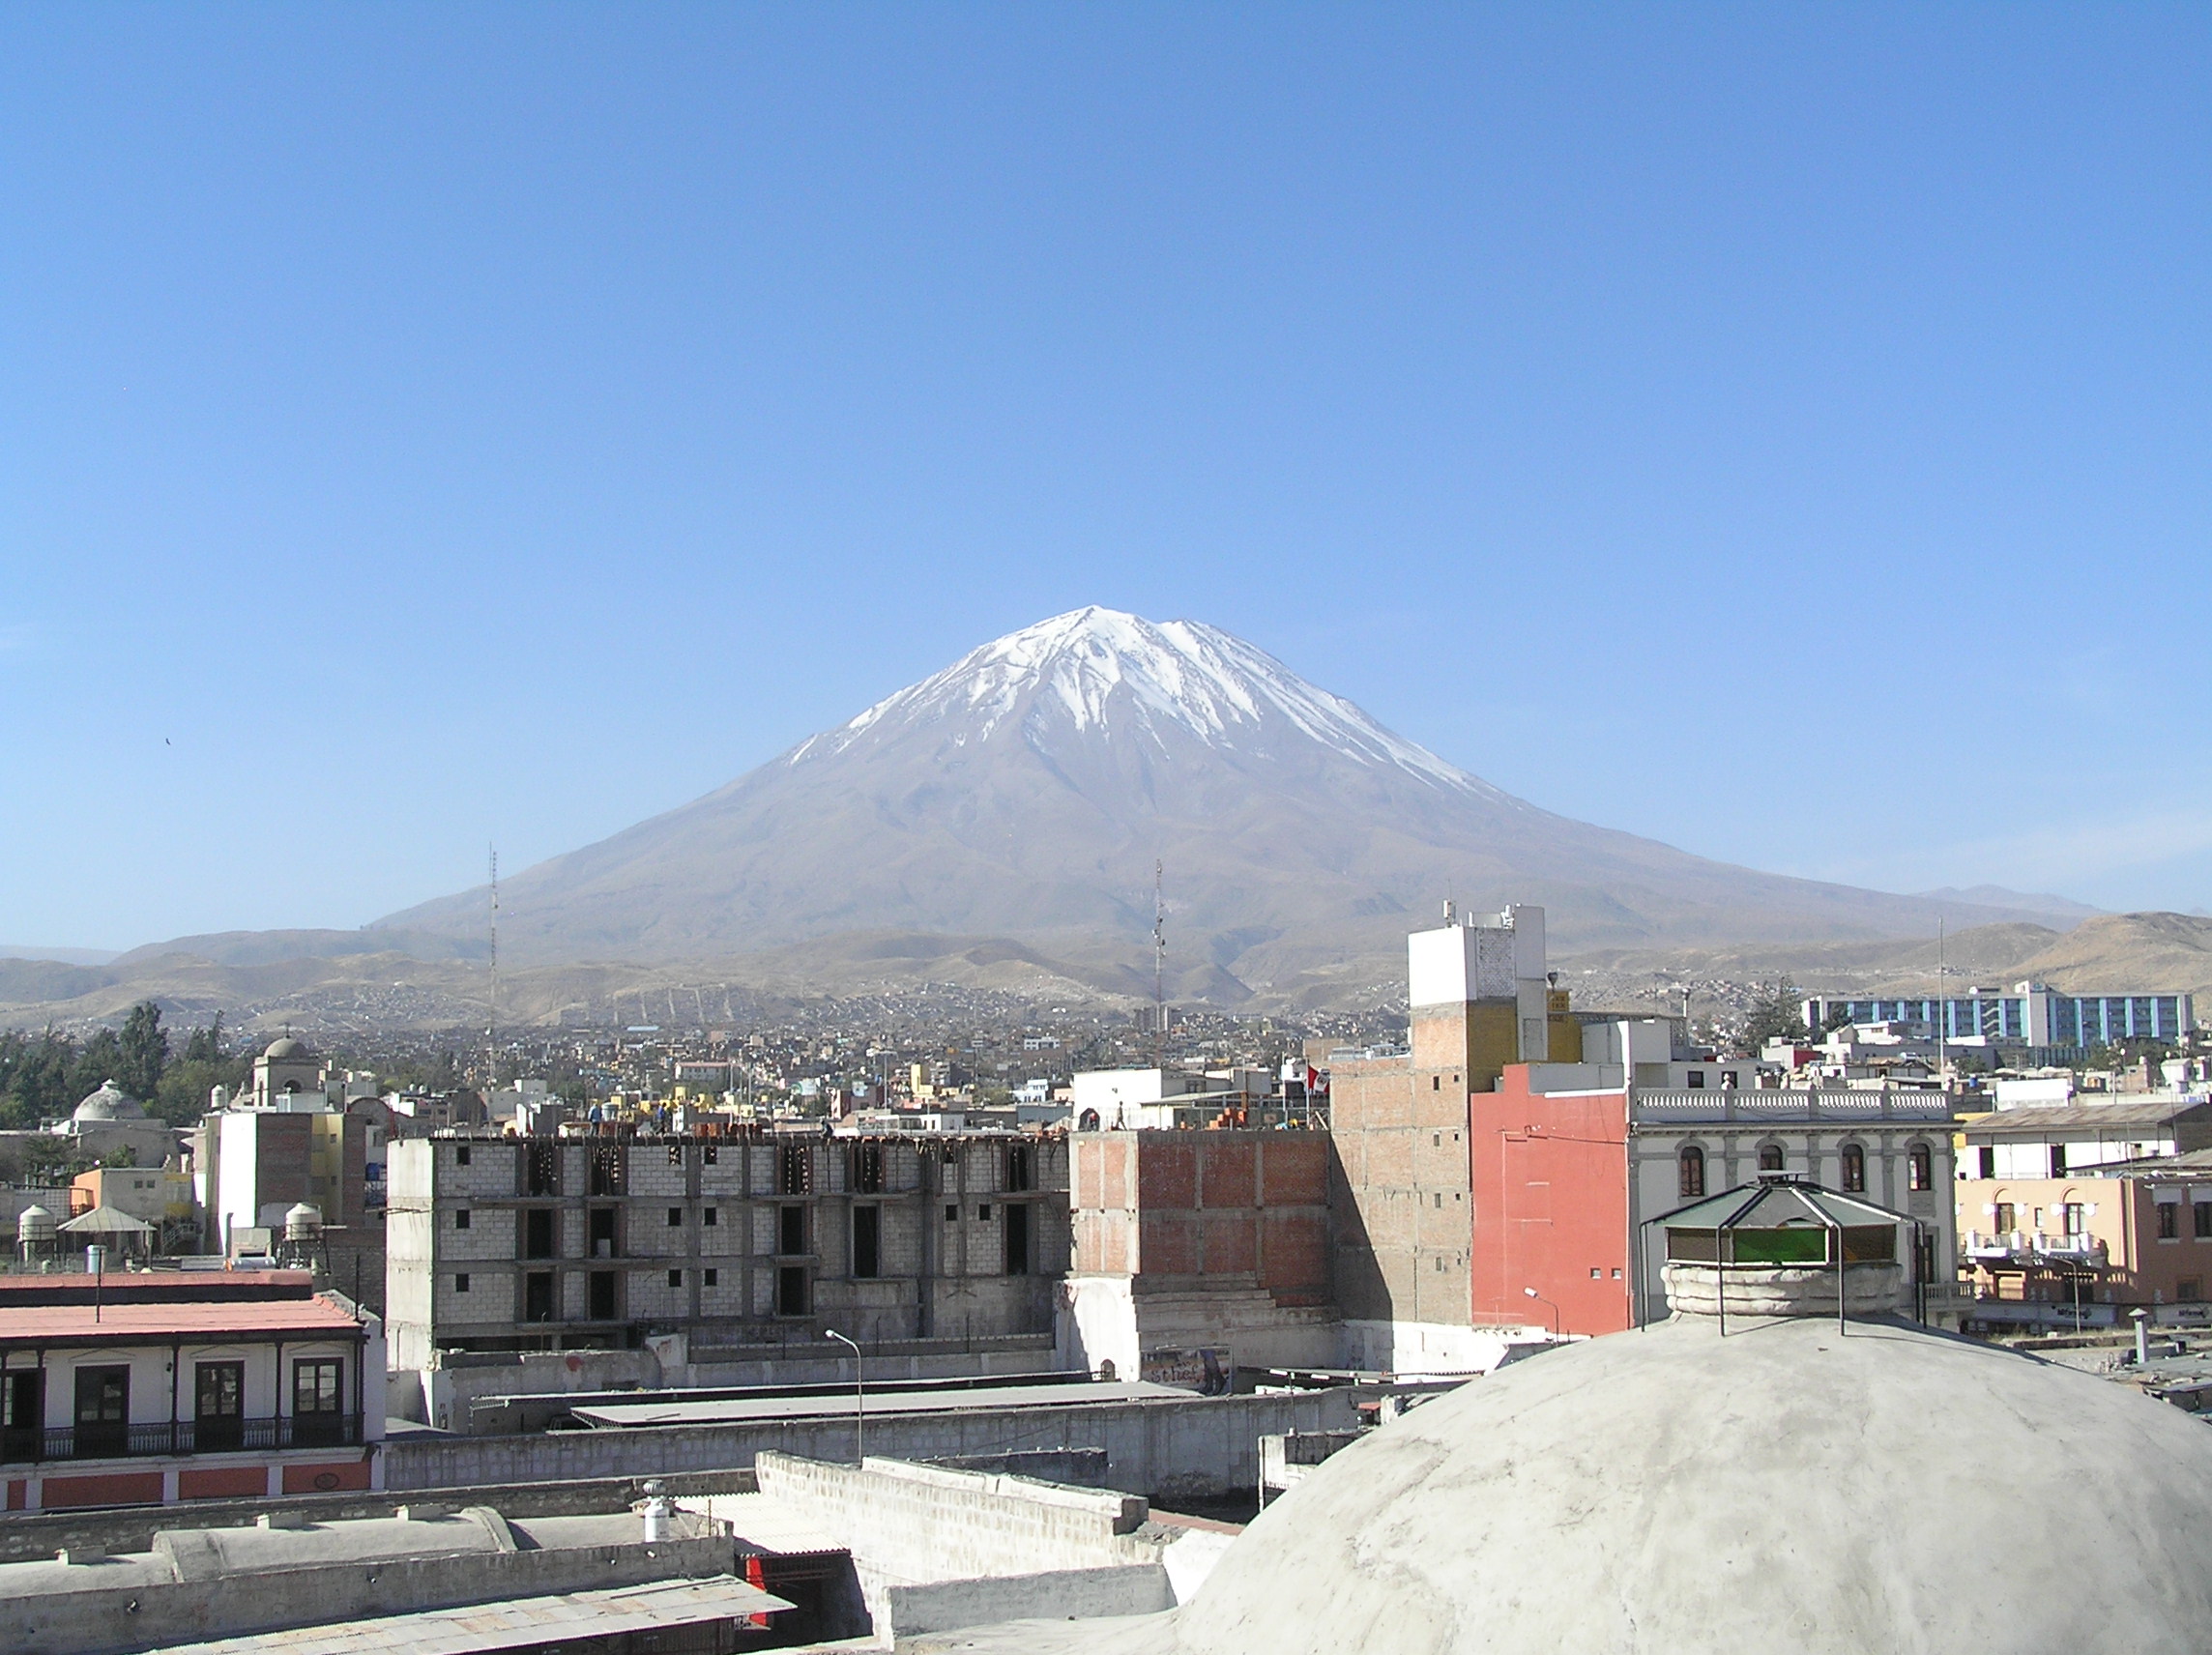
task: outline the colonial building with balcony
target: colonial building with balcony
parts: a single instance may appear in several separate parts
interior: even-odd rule
[[[1966,1320],[1991,1326],[2110,1325],[2133,1308],[2146,1308],[2163,1321],[2212,1321],[2212,1107],[2181,1097],[2138,1096],[2002,1110],[1965,1122],[1954,1194],[1963,1279],[1973,1295]]]
[[[103,1277],[30,1275],[0,1278],[0,1478],[9,1511],[262,1496],[381,1487],[385,1352],[382,1325],[336,1292],[317,1292],[305,1271]]]

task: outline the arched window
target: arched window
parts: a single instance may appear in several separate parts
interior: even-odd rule
[[[1865,1160],[1863,1148],[1855,1144],[1846,1144],[1841,1151],[1842,1189],[1850,1193],[1863,1193],[1866,1187],[1865,1175]]]
[[[1931,1149],[1925,1145],[1917,1144],[1908,1148],[1908,1188],[1914,1191],[1924,1191],[1932,1189],[1933,1185]]]
[[[1678,1193],[1681,1199],[1689,1201],[1702,1199],[1705,1193],[1705,1169],[1703,1152],[1701,1147],[1691,1146],[1681,1148],[1678,1157]]]
[[[1784,1170],[1784,1153],[1781,1146],[1774,1144],[1761,1146],[1758,1163],[1760,1172],[1779,1172]]]

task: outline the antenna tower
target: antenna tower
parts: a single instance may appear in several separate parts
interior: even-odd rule
[[[1164,930],[1163,862],[1155,859],[1155,910],[1153,931],[1153,943],[1155,961],[1155,1066],[1165,1071],[1166,1030],[1164,1010],[1164,963],[1167,947]]]
[[[487,1092],[497,1089],[499,1080],[496,1038],[498,993],[497,923],[498,919],[498,875],[496,846],[488,847],[490,893],[489,932],[490,995],[487,1027]]]

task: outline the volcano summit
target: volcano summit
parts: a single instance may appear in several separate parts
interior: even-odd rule
[[[1929,901],[1759,873],[1546,812],[1444,761],[1242,640],[1207,624],[1087,608],[1011,633],[707,796],[502,884],[501,946],[520,961],[703,959],[856,932],[903,931],[1010,939],[1092,962],[1147,960],[1154,860],[1165,861],[1181,973],[1201,959],[1223,990],[1375,957],[1394,958],[1409,925],[1451,894],[1469,906],[1543,902],[1556,939],[1570,946],[1827,940],[1933,932],[1937,909]],[[378,927],[475,938],[484,930],[485,894],[478,889],[388,916]]]

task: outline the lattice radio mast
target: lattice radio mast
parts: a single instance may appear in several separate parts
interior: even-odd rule
[[[490,1000],[487,1026],[487,1094],[499,1087],[496,1036],[499,981],[498,974],[497,927],[499,907],[496,845],[488,848],[490,897],[489,927]]]
[[[1167,947],[1164,930],[1164,912],[1163,889],[1164,863],[1155,859],[1155,910],[1153,931],[1153,944],[1155,962],[1155,1064],[1162,1072],[1164,1085],[1166,1031],[1164,1005],[1164,963]]]

